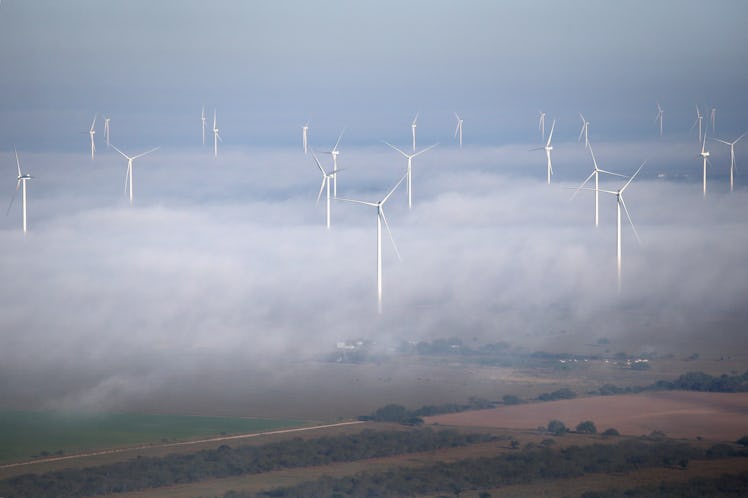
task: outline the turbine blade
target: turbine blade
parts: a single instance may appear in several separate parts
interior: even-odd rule
[[[16,147],[14,146],[14,151],[16,159],[18,173],[18,177],[21,177],[22,175],[20,166],[20,162]]]
[[[610,175],[624,178],[628,178],[627,176],[622,174],[611,172],[606,170],[598,169],[598,172],[603,173]]]
[[[647,163],[648,159],[647,158],[640,166],[633,175],[620,190],[620,192],[623,192],[634,179],[638,174],[646,163]]]
[[[553,133],[555,126],[555,118],[552,123],[552,126],[550,131],[548,140],[547,142],[547,146],[550,146]]]
[[[152,149],[135,156],[132,158],[133,160],[143,156],[151,153],[159,149],[161,147],[159,146]]]
[[[748,135],[748,131],[745,132],[733,142],[733,145],[738,143],[741,140],[747,135]]]
[[[344,133],[345,133],[346,129],[344,128],[341,132],[332,150],[334,151],[338,149],[337,148],[341,140]]]
[[[412,122],[412,125],[416,125],[417,120],[419,115],[419,113],[417,112]]]
[[[733,145],[733,143],[728,142],[724,140],[718,138],[710,137],[710,139],[720,142],[727,145]]]
[[[545,148],[545,146],[540,146],[542,147],[531,148],[533,149],[528,149],[528,151],[544,150]]]
[[[96,120],[96,113],[95,115],[92,122],[90,129],[90,131],[94,131],[95,124]]]
[[[437,143],[436,143],[422,150],[411,155],[411,157],[415,157],[437,146],[439,144]]]
[[[8,207],[6,211],[6,216],[8,215],[16,197],[20,186],[21,181],[20,178],[17,182],[17,185],[15,190],[10,200]]]
[[[379,214],[384,222],[386,228],[398,259],[398,260],[402,261],[402,258],[397,247],[396,243],[384,213],[383,209],[382,210],[380,207]]]
[[[405,179],[407,176],[407,172],[406,174],[401,177],[401,178],[389,192],[382,200],[379,204],[383,205],[399,186]]]
[[[577,194],[595,174],[594,170],[584,181],[575,191],[572,195],[570,199],[571,200],[573,200]]]
[[[128,156],[114,145],[115,144],[110,144],[112,148],[113,148],[118,152],[124,157],[128,159],[130,159],[129,156]]]
[[[324,176],[326,175],[326,173],[316,155],[312,149],[312,155],[315,162],[318,167]]]
[[[129,163],[126,171],[125,184],[124,190],[126,194],[127,193],[128,187],[128,182],[130,174],[130,166]]]
[[[639,245],[642,245],[641,240],[634,224],[631,218],[623,197],[619,195],[619,201],[624,209],[624,211],[629,222],[632,228]]]
[[[371,206],[376,207],[379,205],[376,203],[352,199],[336,197],[335,199],[341,201],[356,203]]]
[[[382,142],[384,143],[393,149],[397,151],[407,158],[410,157],[406,153],[397,147],[388,142],[383,140]]]
[[[222,142],[222,139],[220,135],[220,133],[219,135],[216,131],[216,137],[218,138],[219,142],[223,143]]]
[[[318,204],[325,186],[325,182],[327,181],[327,177],[325,175],[322,180],[321,186],[316,200],[316,204]]]

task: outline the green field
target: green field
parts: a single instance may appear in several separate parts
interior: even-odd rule
[[[234,418],[166,415],[118,414],[89,414],[17,411],[0,411],[0,463],[25,460],[33,458],[63,455],[107,448],[131,446],[141,444],[154,444],[233,434],[260,432],[304,425],[304,422],[291,420]]]

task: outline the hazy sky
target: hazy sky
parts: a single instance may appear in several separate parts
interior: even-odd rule
[[[14,143],[18,146],[23,169],[37,177],[29,183],[29,234],[21,235],[19,199],[0,223],[0,407],[80,406],[127,409],[129,400],[146,398],[186,372],[198,377],[202,366],[268,361],[329,351],[339,339],[365,337],[380,341],[458,336],[567,350],[604,336],[626,352],[665,351],[699,345],[716,355],[744,348],[748,193],[742,168],[733,194],[726,185],[728,148],[713,142],[708,197],[702,198],[696,134],[689,131],[697,106],[717,108],[717,135],[732,139],[748,128],[745,2],[477,2],[128,2],[4,0],[0,6],[0,190],[9,198],[15,186]],[[408,213],[404,189],[394,195],[385,209],[404,260],[400,263],[384,240],[384,315],[377,317],[375,290],[375,214],[364,206],[334,204],[332,231],[324,230],[324,209],[314,204],[321,177],[310,157],[300,151],[301,125],[310,120],[310,144],[319,150],[331,147],[342,128],[339,195],[377,201],[403,173],[406,161],[379,140],[409,146],[411,119],[418,110],[419,144],[442,143],[414,161],[414,210]],[[624,226],[624,278],[622,295],[615,291],[615,199],[601,197],[601,227],[593,228],[592,194],[569,201],[571,190],[592,170],[590,155],[578,141],[580,110],[589,120],[591,138],[600,167],[630,175],[647,157],[649,162],[625,196],[644,245]],[[134,161],[135,204],[129,208],[123,191],[126,161],[104,145],[102,114],[111,115],[112,141],[131,155],[161,144],[161,150]],[[559,119],[554,137],[554,184],[545,185],[545,154],[526,150],[539,142],[537,112]],[[217,109],[223,142],[218,160],[200,142],[200,106]],[[453,140],[455,110],[464,117],[465,148],[460,152]],[[97,160],[91,161],[87,129],[97,112]],[[654,120],[658,100],[665,110],[665,138],[658,139]],[[739,164],[748,156],[748,140],[736,148]]]
[[[744,63],[748,36],[743,23],[748,14],[746,2],[659,1],[597,2],[390,1],[362,2],[329,1],[311,2],[182,1],[175,4],[143,1],[5,1],[0,10],[0,136],[4,144],[17,143],[28,148],[74,148],[95,112],[109,114],[121,141],[147,146],[152,142],[174,145],[194,145],[201,104],[217,109],[226,144],[268,145],[296,143],[300,124],[311,120],[313,141],[331,142],[343,126],[348,126],[348,143],[374,143],[406,128],[416,111],[421,111],[421,137],[442,142],[453,133],[455,110],[465,118],[465,142],[497,144],[531,141],[539,109],[559,119],[559,136],[576,136],[580,110],[591,121],[593,137],[606,140],[651,136],[657,101],[666,109],[665,129],[672,133],[685,133],[693,120],[696,105],[718,107],[720,130],[737,135],[743,131],[748,71]]]

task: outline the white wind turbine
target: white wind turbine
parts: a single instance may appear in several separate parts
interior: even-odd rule
[[[593,162],[594,167],[593,171],[578,188],[577,188],[572,196],[572,200],[576,196],[580,189],[583,189],[587,182],[594,176],[595,182],[595,227],[598,227],[599,223],[599,174],[602,173],[625,178],[626,176],[601,169],[597,165],[595,156],[591,146],[589,148]]]
[[[15,157],[16,157],[18,177],[17,178],[17,185],[6,212],[6,216],[8,215],[20,186],[22,189],[22,220],[23,232],[27,233],[27,195],[26,182],[34,177],[27,173],[22,175],[19,157],[17,151],[14,146]]]
[[[110,147],[110,119],[109,117],[105,117],[105,122],[104,126],[105,138],[107,147]]]
[[[594,190],[611,194],[616,196],[617,202],[617,265],[618,287],[619,294],[621,290],[621,269],[622,265],[621,244],[621,229],[622,223],[621,210],[622,206],[630,225],[640,245],[641,241],[629,213],[623,198],[623,193],[625,190],[631,183],[641,170],[648,160],[645,160],[630,179],[619,189],[615,191],[599,189],[584,188],[587,190]]]
[[[412,137],[412,149],[414,153],[416,150],[416,133],[417,121],[419,113],[417,112],[413,120],[411,125]]]
[[[693,130],[696,125],[698,125],[698,141],[702,141],[702,124],[703,116],[700,111],[700,110],[697,104],[696,109],[696,114],[697,116],[695,120],[689,130]]]
[[[731,143],[721,139],[715,138],[712,139],[717,141],[730,146],[730,158],[731,156],[730,165],[730,191],[733,192],[734,172],[736,168],[736,163],[734,150],[734,146],[748,134],[748,130]]]
[[[659,103],[657,103],[658,112],[654,120],[656,124],[658,120],[659,122],[659,133],[661,137],[663,133],[663,119],[664,111],[661,107]]]
[[[305,156],[308,152],[308,135],[309,123],[307,122],[302,127],[302,143]]]
[[[400,153],[407,159],[407,166],[406,175],[407,181],[408,205],[409,209],[412,208],[412,159],[417,156],[437,146],[439,144],[434,144],[418,152],[411,154],[407,153],[395,146],[385,141],[384,143]]]
[[[584,136],[585,140],[585,148],[589,148],[588,131],[589,123],[580,112],[579,114],[582,121],[582,127],[579,135],[578,142],[581,141],[582,136]]]
[[[92,160],[94,159],[95,155],[95,140],[94,142],[95,129],[96,115],[95,115],[92,122],[89,132],[91,144],[91,154]]]
[[[538,128],[541,132],[541,141],[544,142],[545,140],[545,121],[546,113],[541,111],[539,113],[539,119]]]
[[[377,208],[377,288],[378,312],[382,314],[382,221],[388,232],[396,254],[399,260],[401,258],[383,210],[383,206],[390,197],[408,175],[404,175],[386,195],[383,199],[376,203],[357,200],[352,199],[338,198],[338,200],[362,204]]]
[[[341,132],[333,148],[329,151],[324,152],[332,156],[333,164],[333,170],[334,172],[338,170],[337,163],[337,157],[340,152],[338,146],[340,142],[345,131],[345,127]],[[337,174],[333,174],[333,196],[337,198]]]
[[[462,143],[463,143],[462,139],[463,129],[463,121],[455,111],[455,116],[457,120],[457,124],[454,135],[456,137],[460,136],[459,137],[459,145],[461,149],[462,147]]]
[[[112,144],[112,147],[124,157],[128,160],[128,163],[125,181],[125,192],[129,191],[129,201],[132,206],[133,200],[133,161],[138,158],[153,152],[159,148],[159,146],[137,155],[131,157],[126,154]]]
[[[330,181],[339,170],[334,170],[329,173],[325,171],[313,150],[312,151],[313,159],[320,170],[323,177],[320,189],[317,198],[317,202],[318,204],[323,191],[326,187],[326,227],[329,229],[331,225],[331,206],[330,185]]]
[[[206,131],[206,121],[205,106],[203,105],[201,114],[202,128],[202,144],[205,145]]]
[[[706,197],[707,173],[707,164],[709,161],[710,152],[705,149],[706,133],[704,133],[703,141],[702,144],[702,148],[700,152],[696,157],[699,158],[699,157],[703,159],[703,196]]]
[[[537,147],[529,150],[531,151],[538,150],[545,150],[547,158],[547,183],[550,184],[551,182],[551,176],[553,173],[551,159],[551,150],[553,150],[551,143],[553,133],[555,126],[555,120],[554,120],[549,134],[547,142],[545,146]]]
[[[214,157],[218,157],[218,142],[222,140],[219,134],[219,130],[217,127],[217,123],[216,112],[214,108],[213,130],[214,136]]]

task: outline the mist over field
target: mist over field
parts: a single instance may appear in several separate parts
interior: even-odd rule
[[[375,341],[382,350],[391,350],[401,341],[456,337],[481,343],[503,341],[532,350],[574,351],[582,345],[604,337],[630,353],[687,351],[706,348],[715,354],[728,354],[743,346],[748,273],[742,262],[748,239],[745,217],[748,196],[742,184],[732,194],[723,179],[711,182],[705,199],[696,180],[673,182],[655,178],[661,171],[699,171],[689,158],[669,167],[654,144],[642,175],[627,190],[625,198],[644,244],[639,246],[629,225],[623,224],[623,292],[615,288],[615,197],[600,194],[600,228],[593,227],[593,192],[583,191],[570,201],[571,193],[591,170],[591,160],[577,142],[558,144],[555,183],[546,186],[544,154],[490,147],[461,150],[440,146],[414,160],[414,208],[409,213],[404,183],[384,207],[403,260],[398,261],[386,233],[384,240],[384,314],[377,315],[375,277],[376,221],[374,208],[335,201],[330,232],[324,228],[324,202],[314,205],[321,177],[310,156],[297,149],[228,149],[216,160],[206,150],[161,151],[134,161],[134,205],[130,207],[123,192],[125,161],[112,151],[101,150],[95,162],[83,154],[53,155],[21,152],[22,164],[37,177],[29,184],[29,234],[21,234],[18,204],[2,220],[0,273],[5,284],[0,291],[1,385],[5,407],[111,409],[135,406],[159,412],[191,388],[210,399],[239,385],[250,411],[254,399],[308,387],[310,396],[325,385],[316,358],[334,351],[337,341],[360,338]],[[342,149],[338,195],[372,201],[380,199],[402,174],[405,160],[384,146]],[[627,154],[614,144],[595,148],[600,167],[631,174],[645,158],[635,146]],[[615,190],[622,183],[614,180],[602,184]],[[185,408],[198,412],[204,401]]]

